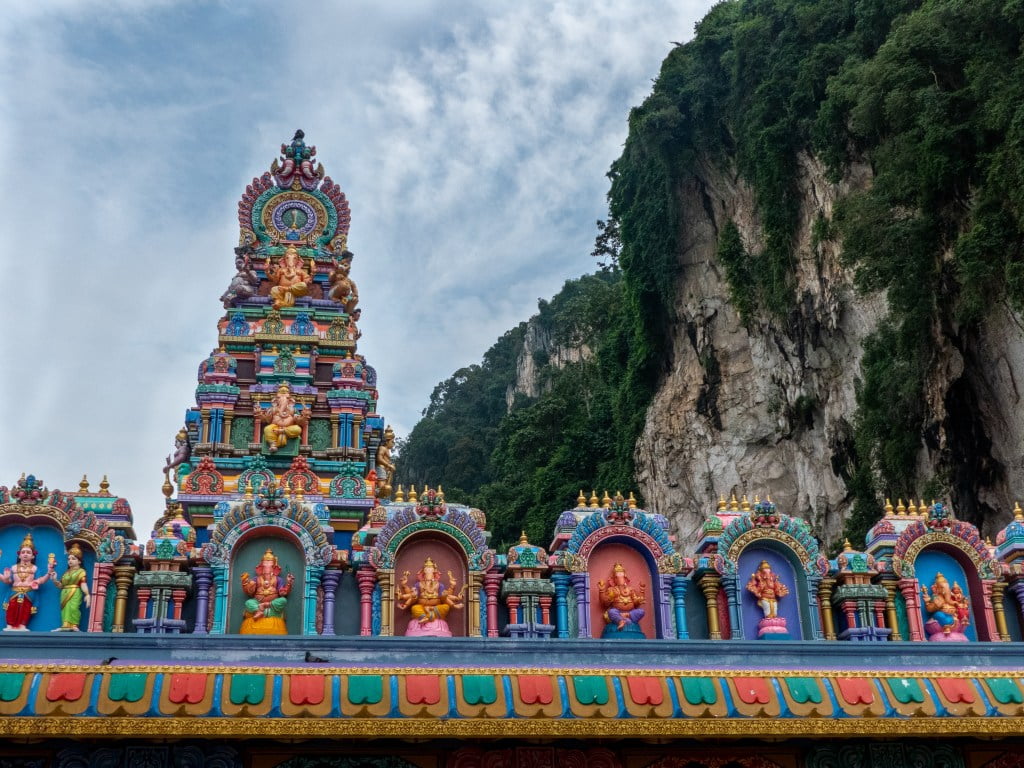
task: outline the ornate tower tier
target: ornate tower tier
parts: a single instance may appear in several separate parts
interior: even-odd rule
[[[355,255],[346,249],[351,214],[345,195],[316,159],[316,147],[307,145],[300,129],[268,170],[246,187],[238,206],[240,237],[235,253],[236,274],[221,297],[225,313],[218,323],[218,346],[199,364],[196,405],[186,411],[184,424],[165,467],[165,496],[174,494],[201,535],[216,522],[218,506],[275,488],[310,505],[324,505],[328,531],[335,545],[343,548],[376,499],[389,496],[393,434],[377,413],[376,372],[358,352],[359,291],[350,273]]]

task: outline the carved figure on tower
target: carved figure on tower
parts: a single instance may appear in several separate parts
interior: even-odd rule
[[[925,630],[929,641],[965,641],[969,640],[962,632],[969,622],[969,603],[958,583],[952,590],[947,579],[941,572],[937,572],[932,585],[930,595],[928,587],[922,587],[923,608],[930,614],[930,618],[925,624]]]
[[[4,631],[27,631],[30,618],[38,611],[32,600],[31,593],[50,578],[49,572],[41,577],[36,577],[37,567],[34,561],[37,555],[31,535],[27,534],[19,548],[15,566],[5,568],[0,576],[0,582],[11,585],[11,594],[3,605],[7,625]]]
[[[174,452],[167,457],[165,465],[163,469],[165,476],[173,469],[188,461],[191,456],[191,442],[186,428],[183,428],[176,434]]]
[[[280,575],[281,569],[271,548],[268,548],[255,569],[255,579],[246,571],[241,576],[241,585],[244,592],[251,599],[245,600],[245,612],[239,634],[287,634],[286,622],[284,616],[288,596],[293,586],[294,575],[289,573],[284,579]]]
[[[643,607],[646,600],[646,587],[641,583],[639,591],[630,586],[630,580],[624,566],[616,562],[610,575],[610,580],[607,584],[602,580],[598,581],[598,593],[601,606],[605,611],[603,616],[607,626],[603,637],[613,636],[607,630],[614,626],[614,631],[621,632],[628,628],[635,631],[639,630],[638,624],[645,614]]]
[[[290,187],[297,188],[301,186],[309,189],[314,188],[322,176],[322,172],[318,172],[314,167],[316,151],[315,146],[307,146],[304,141],[304,131],[300,129],[295,132],[290,144],[281,144],[281,165],[275,160],[270,169],[280,186],[286,188]]]
[[[283,256],[268,269],[268,277],[273,285],[270,290],[270,295],[273,301],[273,306],[277,308],[293,306],[296,298],[304,296],[308,293],[311,277],[295,246],[288,246]]]
[[[448,585],[442,581],[432,558],[428,557],[417,575],[417,580],[414,585],[409,584],[409,571],[404,573],[397,590],[398,608],[402,610],[409,610],[412,616],[406,632],[406,636],[451,636],[451,631],[446,619],[452,608],[459,609],[463,608],[462,590],[456,592],[456,579],[450,570],[448,574]]]
[[[244,300],[255,296],[258,292],[260,280],[252,266],[249,255],[240,253],[235,260],[236,275],[232,278],[227,289],[220,299],[225,309],[229,309],[238,301]]]
[[[346,313],[351,315],[357,306],[359,298],[358,289],[350,274],[354,254],[345,249],[341,255],[329,277],[330,288],[328,294],[329,298],[342,304]]]
[[[259,414],[261,421],[267,425],[264,429],[264,439],[268,446],[268,451],[272,453],[285,446],[289,439],[300,437],[303,427],[309,422],[311,415],[311,409],[307,408],[298,411],[296,402],[287,383],[281,383],[268,409],[260,409]]]
[[[386,429],[381,443],[376,452],[376,468],[377,472],[376,483],[377,495],[381,498],[389,498],[392,490],[391,481],[394,477],[395,465],[390,458],[394,446],[395,434],[390,424]]]
[[[72,544],[67,555],[67,568],[58,581],[55,569],[55,562],[51,560],[49,564],[48,575],[54,585],[60,589],[60,602],[61,624],[57,631],[80,631],[81,607],[84,601],[86,608],[90,606],[91,596],[88,588],[86,572],[82,566],[82,551],[78,544]]]

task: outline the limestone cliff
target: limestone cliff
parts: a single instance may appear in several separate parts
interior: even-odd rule
[[[735,172],[701,161],[678,192],[682,226],[670,365],[652,401],[636,451],[637,479],[649,507],[667,515],[683,541],[693,541],[708,509],[720,494],[769,494],[786,512],[808,519],[825,542],[838,538],[854,498],[848,486],[862,343],[889,310],[883,293],[861,294],[854,287],[852,271],[841,263],[841,243],[814,240],[814,221],[830,219],[838,198],[871,185],[871,169],[863,163],[853,164],[839,184],[830,183],[819,161],[803,153],[799,158],[799,222],[795,237],[796,303],[783,320],[761,313],[745,325],[729,298],[729,287],[716,253],[720,230],[730,220],[737,226],[747,252],[757,254],[763,235],[753,192]],[[975,333],[961,339],[953,325],[935,328],[936,364],[927,389],[929,423],[920,447],[918,478],[929,479],[942,467],[953,479],[947,490],[961,516],[982,524],[987,534],[1002,526],[1023,488],[1021,471],[1024,422],[1017,382],[1024,362],[1024,327],[1016,313],[1000,305]],[[920,487],[904,493],[923,493]]]
[[[527,323],[522,345],[515,364],[515,378],[506,391],[506,402],[510,411],[518,396],[535,399],[548,390],[551,378],[547,375],[546,365],[560,370],[569,364],[583,361],[591,358],[591,349],[585,344],[566,344],[557,340],[550,326],[541,315],[534,315]]]

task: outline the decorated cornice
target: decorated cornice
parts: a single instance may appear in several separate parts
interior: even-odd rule
[[[388,511],[388,518],[378,534],[373,546],[369,551],[369,563],[379,569],[390,569],[394,567],[395,556],[401,544],[414,534],[427,531],[435,531],[448,536],[456,541],[467,557],[470,570],[481,572],[489,570],[495,563],[494,551],[487,548],[486,537],[469,510],[460,506],[447,505],[443,514],[439,517],[427,516],[418,513],[414,505],[407,504],[393,511],[385,507]]]
[[[586,564],[595,547],[602,541],[616,537],[632,538],[642,544],[661,565],[662,559],[670,567],[675,567],[678,563],[672,556],[677,554],[660,516],[652,515],[638,509],[630,509],[626,504],[596,511],[580,520],[573,531],[563,551],[555,553],[555,562],[570,571],[586,571]],[[679,559],[677,568],[682,569],[686,561]]]
[[[725,556],[713,560],[721,568],[720,573],[731,575],[735,574],[741,554],[745,548],[758,541],[776,541],[788,547],[794,554],[808,576],[819,577],[826,575],[829,569],[828,561],[821,553],[806,521],[775,512],[775,505],[770,502],[758,502],[749,513],[736,518],[726,526],[719,541],[718,550]]]

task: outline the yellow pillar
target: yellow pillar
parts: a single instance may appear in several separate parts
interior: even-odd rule
[[[117,633],[123,633],[125,621],[128,595],[135,571],[134,565],[115,566],[114,574],[116,589],[114,614],[112,632]]]
[[[892,631],[890,638],[893,641],[900,641],[903,639],[900,634],[897,614],[895,604],[895,598],[897,586],[893,581],[885,581],[883,584],[887,592],[886,603],[886,610],[887,620]]]
[[[720,585],[720,578],[716,575],[710,574],[706,574],[700,578],[698,582],[706,601],[708,626],[710,639],[722,639],[718,618],[718,608],[717,604]]]
[[[1003,598],[1006,584],[1002,582],[997,582],[992,585],[992,603],[996,625],[1001,641],[1009,642],[1010,638],[1005,615],[1005,608]]]
[[[823,624],[824,631],[826,640],[836,640],[833,610],[831,602],[832,589],[836,580],[826,578],[821,581],[819,588],[819,603]]]

